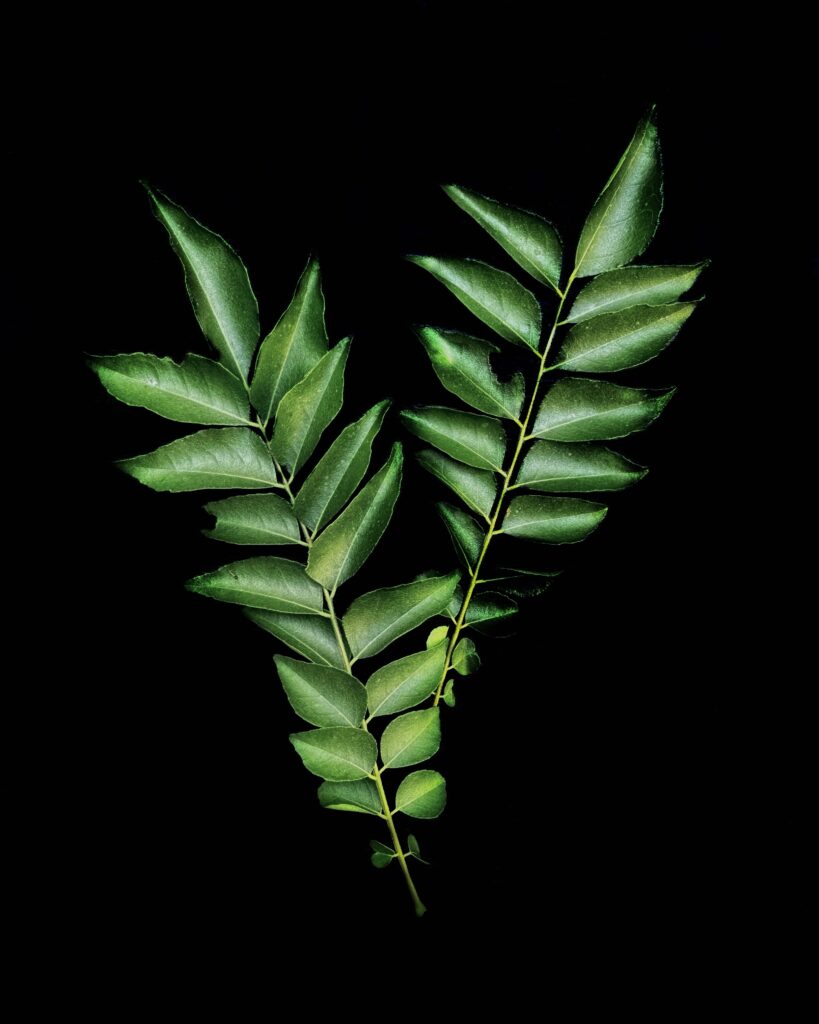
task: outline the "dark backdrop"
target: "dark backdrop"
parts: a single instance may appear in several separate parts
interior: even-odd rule
[[[137,27],[135,55],[127,56],[121,40],[79,50],[54,120],[33,131],[39,179],[63,231],[57,253],[68,315],[48,333],[55,350],[70,350],[65,401],[80,412],[70,443],[72,505],[82,511],[68,544],[86,598],[68,598],[61,617],[75,623],[63,650],[77,675],[56,702],[72,726],[68,752],[52,780],[67,912],[89,920],[107,947],[126,951],[148,933],[158,957],[206,950],[218,957],[256,937],[332,921],[381,935],[390,916],[398,933],[419,927],[431,950],[444,932],[489,950],[519,943],[517,925],[526,921],[544,945],[644,948],[692,936],[717,951],[730,930],[790,904],[792,877],[764,866],[799,861],[801,827],[796,784],[805,757],[793,730],[798,687],[786,670],[771,680],[750,618],[756,573],[747,566],[748,484],[742,477],[736,420],[744,382],[733,369],[740,340],[757,360],[763,341],[751,314],[737,329],[737,306],[760,294],[739,264],[758,242],[736,197],[736,184],[755,148],[738,82],[745,43],[703,26],[663,34],[622,22],[582,26],[580,18],[531,26],[532,9],[409,3],[276,20],[272,31],[226,24],[182,46],[178,33]],[[186,428],[116,404],[83,367],[81,353],[144,350],[177,356],[203,345],[184,292],[180,270],[137,182],[146,178],[232,242],[250,270],[266,330],[275,322],[310,251],[321,257],[331,339],[354,334],[343,417],[347,421],[385,393],[400,405],[445,397],[407,325],[417,321],[470,326],[454,299],[400,257],[427,250],[507,261],[437,187],[450,179],[544,213],[557,223],[570,253],[584,217],[648,104],[657,102],[666,171],[666,205],[651,262],[714,261],[695,291],[708,296],[671,349],[628,379],[650,386],[679,385],[679,392],[657,425],[619,446],[652,471],[633,492],[612,498],[610,516],[590,541],[555,558],[567,570],[548,595],[528,605],[516,637],[482,642],[483,671],[458,687],[458,707],[446,713],[439,767],[449,779],[450,806],[438,822],[412,824],[433,867],[415,869],[430,914],[416,926],[397,870],[375,872],[366,848],[379,823],[318,809],[315,780],[303,770],[285,737],[297,725],[273,673],[275,642],[245,621],[238,610],[187,594],[183,581],[235,555],[202,537],[201,495],[156,495],[117,472],[111,462],[180,436]],[[349,591],[397,582],[427,567],[449,568],[452,557],[429,500],[440,491],[410,460],[395,525]],[[14,155],[21,178],[33,179],[25,146]],[[393,415],[383,436],[401,434]]]

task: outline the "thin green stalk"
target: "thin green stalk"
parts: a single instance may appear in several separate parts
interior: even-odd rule
[[[376,762],[371,776],[376,786],[382,808],[382,816],[386,822],[392,843],[411,897],[416,914],[420,917],[426,912],[426,908],[420,899],[412,878],[406,856],[395,827],[393,816],[381,777],[381,773]],[[322,588],[326,607],[332,626],[340,654],[347,673],[352,675],[350,659],[342,633],[340,623],[334,607],[333,594],[326,588]],[[285,477],[282,468],[274,457],[274,465],[282,480],[282,485],[292,506],[295,502],[290,483]],[[307,527],[299,519],[299,525],[302,531],[308,551],[311,547],[313,539]],[[260,422],[257,426],[269,449],[269,442],[263,427]],[[361,727],[367,732],[366,722]]]
[[[558,291],[559,301],[549,335],[541,357],[538,373],[524,419],[519,422],[519,434],[509,466],[502,471],[503,482],[489,519],[489,523],[482,546],[474,567],[455,622],[455,626],[449,643],[444,667],[434,697],[433,706],[437,706],[441,699],[447,676],[451,668],[453,653],[463,630],[466,617],[492,537],[501,532],[496,527],[507,495],[513,488],[512,480],[525,443],[528,438],[528,427],[536,405],[542,379],[546,370],[546,361],[556,334],[562,311],[575,277],[573,270],[562,293]]]

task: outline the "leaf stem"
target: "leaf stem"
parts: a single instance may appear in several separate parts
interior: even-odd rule
[[[519,433],[513,454],[508,467],[502,473],[503,483],[488,521],[488,526],[480,552],[471,573],[470,580],[455,621],[455,626],[448,647],[444,667],[434,697],[433,706],[439,706],[447,676],[451,668],[454,651],[465,625],[466,617],[492,537],[503,531],[496,529],[505,499],[514,486],[511,482],[527,438],[528,427],[536,406],[541,382],[546,371],[546,361],[554,340],[564,305],[576,275],[576,268],[572,272],[563,291],[558,291],[559,300],[549,335],[541,357],[538,373],[524,419],[515,421],[519,428]]]
[[[373,765],[372,779],[374,780],[382,807],[381,817],[386,821],[393,847],[398,860],[411,897],[416,915],[420,917],[425,913],[426,909],[419,896],[411,875],[408,863],[395,827],[393,816],[381,777],[381,773],[377,764]],[[326,588],[322,588],[328,615],[330,619],[338,647],[346,672],[352,675],[350,658],[333,601],[333,594]],[[286,480],[279,464],[274,457],[273,462],[283,482],[284,489],[292,506],[296,502],[290,485],[293,480]],[[305,524],[298,520],[304,537],[304,543],[310,550],[313,538]],[[367,732],[367,723],[363,722],[361,728]],[[268,442],[260,423],[259,427]]]

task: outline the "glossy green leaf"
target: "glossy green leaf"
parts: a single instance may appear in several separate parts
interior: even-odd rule
[[[424,449],[416,455],[421,466],[448,486],[470,507],[488,519],[491,514],[497,492],[497,482],[495,476],[490,472],[463,465],[440,452],[430,449]]]
[[[434,628],[429,634],[426,641],[426,645],[427,649],[433,648],[448,637],[449,629],[445,624]]]
[[[322,292],[319,266],[317,260],[310,260],[301,276],[290,304],[277,323],[261,344],[252,381],[251,396],[254,407],[265,425],[275,416],[278,405],[283,396],[307,375],[329,349],[324,317],[324,298]]]
[[[457,555],[467,571],[471,572],[476,563],[485,540],[486,527],[482,527],[469,513],[446,503],[440,501],[436,506],[448,531]]]
[[[659,306],[637,306],[611,313],[604,314],[574,326],[566,336],[553,366],[565,371],[596,372],[615,372],[642,364],[657,356],[674,338],[696,307],[696,303],[688,302]]]
[[[500,202],[468,189],[454,185],[446,185],[443,189],[457,205],[475,219],[521,267],[542,284],[557,289],[561,274],[562,247],[559,235],[553,225],[537,214]]]
[[[366,777],[372,772],[377,754],[376,742],[372,736],[362,730],[348,727],[333,727],[305,731],[291,734],[290,740],[308,770],[315,775],[332,782],[352,781]]]
[[[506,436],[502,426],[497,419],[437,406],[428,406],[402,411],[401,417],[404,424],[411,432],[466,465],[490,471],[502,471],[506,444]]]
[[[173,248],[182,262],[187,290],[202,331],[220,355],[220,359],[231,372],[246,381],[259,336],[258,306],[245,268],[236,253],[223,238],[206,228],[165,196],[148,189],[158,219],[166,227]]]
[[[472,407],[490,415],[518,421],[524,400],[524,383],[521,373],[515,373],[508,382],[500,382],[490,364],[490,355],[499,349],[493,344],[461,333],[424,326],[417,329],[417,334],[429,356],[434,370],[444,387]]]
[[[321,358],[304,379],[287,392],[280,402],[271,443],[271,450],[275,458],[295,474],[312,454],[323,432],[340,410],[343,398],[344,374],[349,348],[350,338],[343,340]]]
[[[296,714],[312,725],[323,727],[347,726],[359,729],[366,713],[367,692],[362,684],[351,675],[338,669],[314,664],[279,655],[274,658],[280,680],[288,699]]]
[[[454,688],[454,680],[450,678],[446,683],[442,694],[442,698],[445,704],[449,707],[456,707],[456,698]]]
[[[601,274],[585,286],[575,299],[567,320],[577,323],[605,313],[638,305],[662,305],[674,302],[683,294],[691,288],[709,261],[705,261],[698,264],[674,266],[631,266]]]
[[[195,354],[188,354],[181,363],[145,352],[119,355],[91,357],[88,362],[108,392],[126,405],[144,408],[165,418],[180,422],[215,425],[249,424],[249,401],[241,381],[221,364]]]
[[[382,735],[380,745],[382,762],[384,769],[394,769],[411,765],[427,760],[435,754],[439,748],[441,738],[439,709],[435,707],[424,710],[409,712],[394,719],[387,725]]]
[[[452,669],[461,675],[466,676],[473,674],[480,668],[481,660],[474,642],[469,638],[464,638],[456,646],[452,656],[451,665]]]
[[[444,777],[437,771],[423,769],[412,772],[399,785],[396,796],[395,810],[415,818],[430,819],[438,817],[444,810],[446,803],[446,783]]]
[[[372,840],[370,844],[372,851],[370,860],[376,868],[383,868],[388,866],[397,855],[394,850],[377,840]]]
[[[274,494],[246,494],[208,503],[204,510],[217,519],[213,529],[205,532],[212,539],[240,545],[278,545],[301,543],[301,537],[298,523],[288,502]]]
[[[541,332],[541,311],[537,298],[511,275],[477,260],[412,256],[407,259],[429,272],[442,283],[479,319],[506,340],[537,350]]]
[[[536,441],[531,444],[518,473],[514,486],[550,493],[617,491],[631,486],[647,474],[646,468],[601,445],[582,443],[568,444],[556,441]]]
[[[565,378],[555,382],[545,396],[540,406],[531,435],[563,442],[574,442],[615,439],[646,428],[658,417],[677,389],[649,390],[622,387],[609,382],[577,378]]]
[[[310,529],[317,532],[342,508],[363,478],[369,465],[373,440],[379,430],[391,401],[387,400],[376,404],[358,420],[345,427],[306,479],[295,499],[294,510],[299,519]]]
[[[394,661],[377,670],[369,679],[366,685],[367,700],[370,718],[393,714],[414,707],[430,696],[437,687],[446,660],[447,644],[441,641],[436,646]]]
[[[600,524],[607,511],[607,506],[598,503],[576,498],[521,496],[512,500],[505,516],[500,533],[556,544],[576,543],[583,540]]]
[[[321,612],[323,608],[323,594],[320,586],[307,575],[302,564],[274,556],[260,556],[230,563],[211,572],[195,577],[185,585],[193,592],[225,602],[277,612],[300,614]]]
[[[199,431],[163,446],[150,453],[118,461],[119,468],[154,490],[175,492],[216,489],[259,490],[273,487],[276,482],[275,468],[265,445],[259,435],[247,428],[214,428]]]
[[[447,575],[425,578],[406,584],[372,591],[353,601],[343,618],[343,628],[354,660],[375,655],[401,636],[443,611],[451,598],[458,581],[458,572]]]
[[[653,110],[639,123],[630,143],[592,209],[583,227],[576,253],[575,274],[579,277],[594,275],[620,267],[632,261],[646,249],[656,230],[662,206],[662,173],[658,135]]]
[[[318,796],[321,806],[328,809],[377,815],[381,814],[381,804],[377,789],[373,781],[365,778],[360,780],[345,782],[323,782],[318,788]]]
[[[389,522],[400,491],[403,457],[401,445],[396,443],[383,467],[378,471],[334,522],[321,533],[310,549],[307,570],[310,576],[332,592],[358,571],[374,550]]]
[[[326,665],[336,668],[344,668],[345,664],[332,625],[326,617],[315,615],[291,614],[246,608],[244,613],[251,621],[283,642],[293,650],[307,658],[315,664]]]
[[[488,593],[474,595],[470,603],[465,619],[466,624],[472,626],[478,626],[508,619],[518,613],[518,606],[514,600],[502,594],[486,592]]]

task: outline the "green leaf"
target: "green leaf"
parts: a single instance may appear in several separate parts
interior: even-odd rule
[[[307,570],[310,576],[332,592],[358,571],[376,547],[391,517],[400,490],[403,458],[401,445],[396,443],[383,467],[376,473],[339,517],[319,536],[310,549]]]
[[[443,611],[451,598],[458,581],[458,572],[446,575],[422,579],[406,584],[372,591],[353,601],[343,618],[343,627],[354,660],[374,656],[396,639]]]
[[[447,503],[439,502],[436,506],[450,535],[456,553],[466,569],[470,574],[476,563],[485,540],[485,529],[468,513]]]
[[[289,306],[260,346],[251,388],[251,400],[264,426],[273,418],[282,397],[306,376],[328,350],[328,341],[324,318],[324,298],[322,293],[319,265],[316,260],[310,260],[300,278]]]
[[[271,450],[276,459],[295,474],[312,454],[323,432],[340,410],[343,398],[344,374],[349,348],[350,338],[343,340],[321,358],[305,378],[288,391],[280,402],[271,443]]]
[[[415,818],[430,819],[438,817],[444,809],[446,802],[446,783],[444,777],[435,770],[417,770],[408,775],[399,785],[396,796],[395,810]]]
[[[537,596],[547,590],[553,579],[560,573],[553,571],[544,571],[519,568],[499,568],[493,576],[478,580],[479,584],[491,586],[492,590],[516,598],[521,598]]]
[[[397,855],[393,849],[376,840],[370,840],[370,846],[373,851],[371,855],[371,861],[374,866],[379,869],[388,866]]]
[[[623,387],[609,382],[570,377],[556,381],[545,396],[540,406],[531,436],[567,442],[615,439],[646,428],[657,418],[670,400],[676,389],[648,390]]]
[[[323,727],[343,726],[360,727],[366,712],[367,692],[362,684],[351,675],[338,669],[309,663],[279,655],[274,658],[280,679],[288,699],[296,714],[312,725]]]
[[[456,706],[456,698],[454,690],[454,680],[450,678],[446,683],[443,691],[442,698],[446,705],[453,708]]]
[[[565,337],[555,364],[550,369],[559,368],[566,371],[595,372],[614,372],[640,365],[657,356],[674,338],[696,307],[696,303],[689,302],[658,306],[638,306],[602,315],[574,326]]]
[[[415,706],[430,696],[437,687],[446,660],[447,644],[442,641],[432,648],[398,659],[377,670],[369,679],[366,685],[367,702],[371,718],[394,714]]]
[[[585,443],[566,444],[558,441],[534,441],[530,447],[519,470],[514,487],[524,486],[533,490],[544,492],[592,492],[621,490],[632,485],[644,477],[648,470],[603,446]]]
[[[428,863],[421,858],[420,853],[420,847],[416,838],[413,834],[408,834],[407,839],[407,844],[410,855],[418,859],[423,863]]]
[[[583,227],[577,249],[575,273],[578,277],[591,276],[620,267],[630,262],[644,251],[655,233],[662,207],[662,176],[659,142],[653,110],[640,122],[630,143],[592,209]]]
[[[195,354],[188,354],[181,363],[145,352],[119,355],[91,357],[88,362],[108,392],[127,405],[144,408],[170,420],[189,423],[232,426],[249,423],[249,405],[246,392],[240,380],[219,363]]]
[[[417,453],[417,459],[421,466],[448,486],[470,507],[488,519],[491,514],[497,492],[496,478],[492,473],[466,466],[439,452],[429,449],[424,449]]]
[[[581,541],[597,528],[607,512],[606,505],[581,499],[522,496],[512,500],[505,516],[500,533],[532,539],[555,544],[575,543]]]
[[[342,508],[363,478],[370,463],[372,443],[382,424],[385,414],[391,403],[385,400],[372,407],[358,420],[344,428],[306,479],[295,499],[294,510],[299,519],[310,529],[317,532]]]
[[[307,658],[314,663],[339,668],[345,668],[345,664],[332,626],[327,618],[315,615],[291,614],[246,608],[244,614],[254,623],[286,644],[293,650]]]
[[[505,204],[468,189],[454,185],[446,185],[443,189],[455,203],[477,221],[525,271],[541,283],[557,290],[560,278],[562,255],[561,239],[553,225],[537,214]]]
[[[318,793],[319,801],[322,807],[329,809],[370,814],[380,816],[382,807],[377,789],[373,781],[367,778],[350,782],[324,782],[319,786]]]
[[[362,730],[348,727],[336,727],[311,730],[291,734],[289,738],[308,771],[330,782],[352,781],[366,777],[371,773],[377,756],[376,742],[372,736]]]
[[[427,760],[435,754],[439,748],[441,739],[439,709],[435,707],[424,710],[409,712],[394,719],[386,726],[381,738],[381,758],[384,769],[394,769],[411,765]]]
[[[186,584],[187,588],[196,593],[222,601],[270,611],[298,614],[322,612],[323,596],[321,588],[308,577],[302,565],[293,561],[273,556],[260,556],[230,563],[211,572],[195,577]]]
[[[275,494],[250,494],[236,496],[208,503],[204,510],[217,519],[213,529],[204,533],[213,539],[240,545],[277,545],[301,543],[299,525],[289,504]]]
[[[413,433],[457,460],[470,466],[491,471],[502,471],[506,445],[506,436],[500,422],[496,419],[438,406],[427,406],[403,411],[400,415],[405,426]]]
[[[473,594],[465,619],[466,624],[475,627],[507,619],[515,615],[519,610],[516,602],[510,598],[498,593]]]
[[[253,490],[266,489],[276,485],[276,475],[273,463],[265,445],[259,435],[246,428],[215,428],[202,430],[174,441],[149,453],[117,462],[119,468],[154,490],[176,492],[209,489],[230,489]]]
[[[415,330],[431,360],[434,371],[445,388],[460,398],[467,404],[487,414],[518,421],[524,398],[524,382],[521,373],[515,373],[508,382],[501,382],[490,366],[490,355],[500,350],[493,344],[461,333],[424,326]]]
[[[456,646],[452,656],[451,667],[461,675],[466,676],[473,674],[480,668],[481,660],[474,642],[469,638],[464,638]]]
[[[541,311],[537,298],[510,274],[477,260],[412,256],[409,261],[425,269],[448,288],[472,313],[504,339],[537,350],[539,345],[541,328]]]
[[[427,649],[434,647],[448,637],[449,629],[445,624],[434,628],[429,634],[426,641],[426,645]]]
[[[578,323],[602,314],[637,305],[660,305],[672,303],[691,288],[709,261],[705,261],[698,264],[674,266],[631,266],[601,274],[585,286],[575,299],[567,321]]]
[[[166,228],[173,248],[182,262],[187,290],[202,331],[220,355],[220,359],[230,371],[245,381],[259,337],[258,307],[246,270],[238,256],[225,240],[202,225],[165,196],[148,189],[156,215]]]

